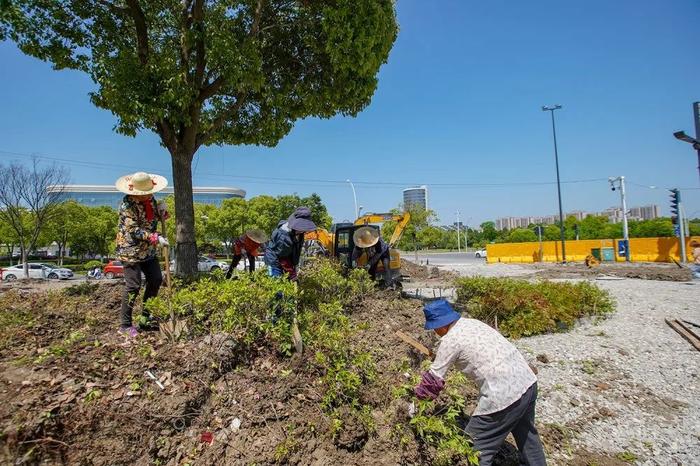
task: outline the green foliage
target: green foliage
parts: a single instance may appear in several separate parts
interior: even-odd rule
[[[409,424],[418,439],[435,450],[432,464],[437,465],[467,464],[478,465],[478,452],[473,449],[471,440],[464,430],[464,424],[468,414],[466,410],[466,401],[463,395],[467,387],[468,381],[462,373],[454,371],[448,376],[445,392],[436,401],[412,399],[413,385],[403,385],[396,395],[408,400],[415,401],[416,411]],[[418,376],[414,376],[412,380],[414,384],[418,382]]]
[[[169,298],[160,296],[149,301],[148,306],[154,315],[166,318],[172,311],[182,319],[186,319],[191,333],[199,334],[224,332],[231,335],[242,352],[249,352],[265,346],[272,346],[282,355],[290,355],[292,351],[291,322],[296,313],[306,352],[312,356],[311,369],[317,374],[322,392],[321,409],[342,424],[339,409],[350,410],[350,415],[364,423],[368,431],[372,428],[369,408],[362,397],[362,388],[376,379],[376,369],[371,355],[354,347],[350,338],[357,330],[346,314],[345,307],[374,288],[365,271],[355,270],[344,277],[337,262],[318,258],[300,271],[298,285],[282,279],[268,277],[264,271],[242,275],[235,281],[208,276],[174,291]],[[283,458],[291,445],[280,445],[279,456]],[[272,322],[275,309],[279,311],[279,318]]]
[[[458,303],[467,309],[471,316],[493,325],[497,319],[499,330],[505,335],[515,338],[568,329],[575,323],[576,319],[586,316],[604,316],[614,311],[615,305],[609,293],[586,281],[576,283],[543,281],[533,282],[518,279],[502,278],[470,277],[457,280],[457,289]]]
[[[526,242],[537,241],[538,238],[534,231],[526,228],[519,228],[510,231],[507,238],[507,242]]]
[[[100,268],[104,265],[103,264],[100,260],[91,260],[82,265],[83,270],[88,271],[92,270],[96,268]]]

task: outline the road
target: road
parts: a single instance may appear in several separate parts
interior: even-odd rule
[[[454,252],[439,253],[423,252],[418,252],[418,259],[421,264],[425,265],[427,260],[428,265],[452,265],[469,263],[474,264],[484,264],[486,260],[483,258],[475,258],[473,252],[458,253]],[[402,257],[415,262],[415,252],[402,252]]]

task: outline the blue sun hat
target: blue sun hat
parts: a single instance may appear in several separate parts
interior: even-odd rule
[[[425,325],[425,329],[436,329],[450,324],[460,318],[460,314],[455,311],[445,299],[439,299],[430,302],[425,305],[423,310],[425,315],[426,322]]]

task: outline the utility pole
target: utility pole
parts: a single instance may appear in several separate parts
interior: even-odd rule
[[[539,245],[539,262],[543,262],[543,251],[542,234],[543,226],[539,225],[535,227],[538,235]]]
[[[690,137],[683,131],[678,131],[673,133],[674,137],[677,139],[687,143],[692,144],[693,149],[695,149],[697,153],[698,163],[698,172],[700,176],[700,102],[693,102],[693,112],[695,131],[695,138]]]
[[[694,119],[695,133],[695,137],[696,141],[700,141],[700,102],[694,102],[693,105]],[[698,172],[700,177],[700,145],[696,144],[695,143],[694,148],[696,149],[698,161]]]
[[[457,237],[458,249],[458,253],[461,253],[460,236],[460,213],[461,212],[457,211]]]
[[[356,193],[354,185],[349,178],[348,180],[347,178],[346,182],[349,183],[352,189],[354,202],[356,219],[360,217],[359,212],[358,206]]]
[[[617,177],[610,177],[609,182],[611,186],[612,191],[616,191],[616,187],[615,183],[618,182],[617,186],[620,191],[622,211],[623,231],[623,237],[625,244],[625,260],[630,263],[630,256],[629,237],[627,213],[625,185],[624,180],[624,176],[619,176]]]
[[[562,263],[566,263],[565,231],[561,196],[560,179],[558,157],[557,141],[555,124],[554,111],[562,108],[562,106],[557,104],[553,106],[542,106],[542,111],[550,111],[551,115],[553,136],[555,157],[556,172],[557,180],[558,202],[559,207],[560,229],[562,248]]]

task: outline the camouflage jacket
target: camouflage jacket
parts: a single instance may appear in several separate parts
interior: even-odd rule
[[[153,210],[153,219],[148,221],[144,204],[131,198],[127,194],[124,198],[119,210],[119,219],[118,230],[116,240],[116,257],[121,261],[130,263],[148,260],[156,255],[156,247],[150,243],[149,236],[157,231],[158,225],[157,203],[155,199],[151,199]]]

